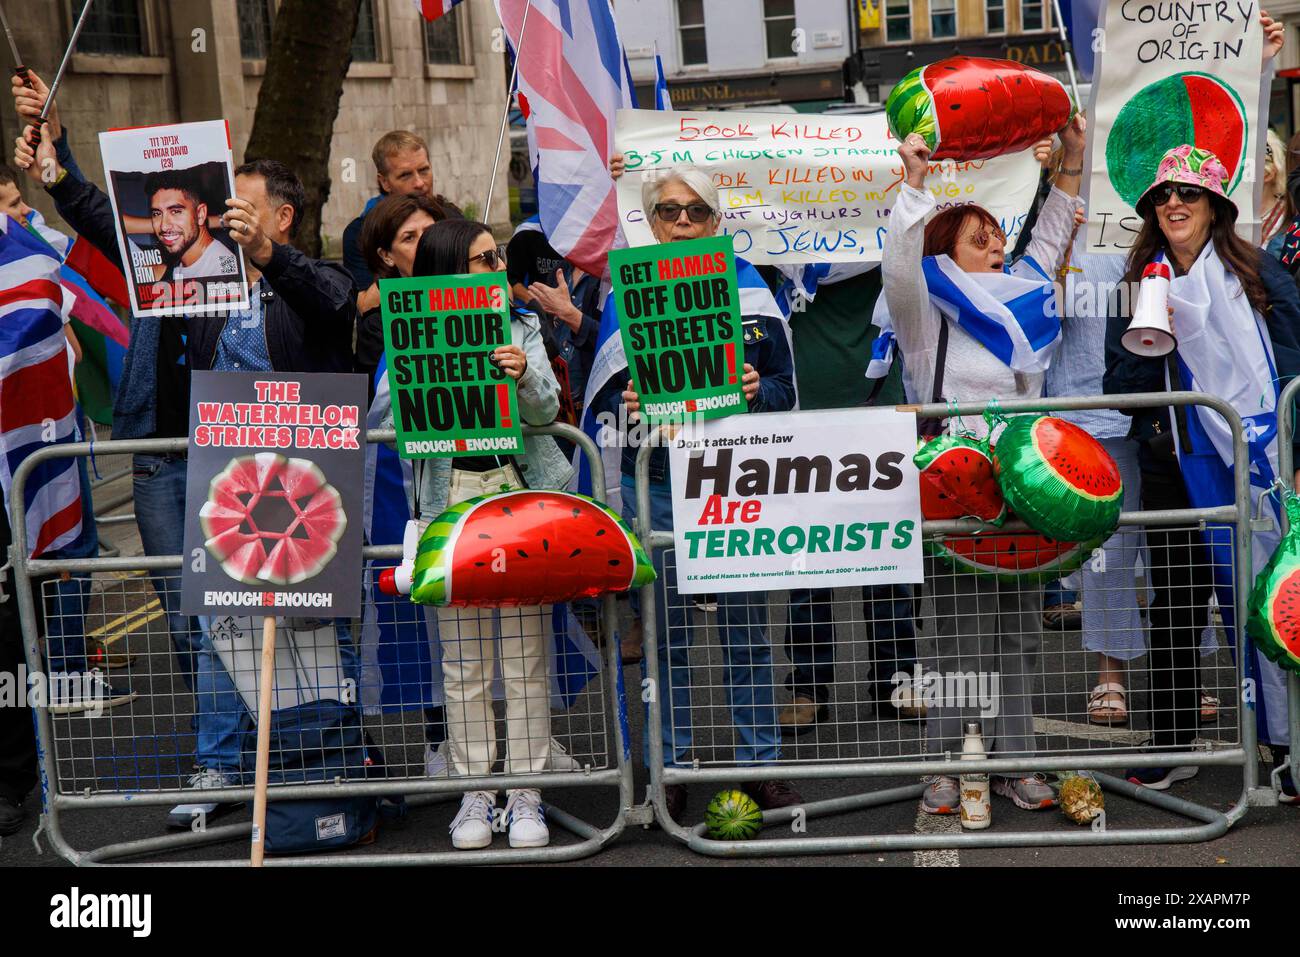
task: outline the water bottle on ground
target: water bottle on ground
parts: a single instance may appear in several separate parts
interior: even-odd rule
[[[960,821],[963,829],[976,830],[988,828],[992,824],[989,773],[972,769],[959,775],[960,803]],[[981,763],[987,760],[979,722],[966,722],[961,760]]]

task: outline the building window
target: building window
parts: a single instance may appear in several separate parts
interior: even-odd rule
[[[677,7],[682,56],[681,61],[684,66],[707,64],[708,60],[704,17],[703,0],[677,0]]]
[[[885,0],[885,40],[890,43],[897,42],[910,42],[912,38],[911,27],[911,0]]]
[[[1045,6],[1045,0],[1022,0],[1021,9],[1022,30],[1026,32],[1033,31],[1039,31],[1047,29],[1047,18]]]
[[[930,13],[931,35],[934,39],[950,38],[957,36],[956,21],[956,0],[930,0]]]
[[[794,49],[795,11],[794,0],[764,0],[764,13],[766,40],[767,59],[774,60],[794,57],[797,53]]]
[[[91,9],[77,42],[77,52],[81,53],[136,56],[145,55],[146,51],[144,19],[140,8],[142,0],[98,0]],[[73,0],[72,11],[74,22],[80,15],[88,0]]]
[[[986,32],[990,34],[1006,33],[1006,0],[985,0],[985,21]]]
[[[424,28],[427,64],[439,65],[458,65],[463,64],[460,29],[460,16],[463,6],[456,6],[452,11],[433,20],[424,22]]]
[[[245,59],[266,59],[270,47],[271,34],[273,15],[273,0],[238,0],[237,11],[239,27],[241,56]]]
[[[378,20],[376,8],[376,0],[362,0],[359,10],[357,25],[352,44],[352,61],[357,62],[379,62],[379,50]]]

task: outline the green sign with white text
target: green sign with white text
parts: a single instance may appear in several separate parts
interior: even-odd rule
[[[728,236],[613,250],[609,257],[623,343],[635,391],[639,394],[641,411],[650,424],[719,418],[747,410],[742,388],[743,366],[743,335],[733,240]]]
[[[514,381],[492,360],[494,349],[511,344],[509,301],[504,272],[450,276],[400,278],[380,281],[381,309],[387,371],[399,456],[406,458],[479,455],[509,455],[523,453],[523,442]]]

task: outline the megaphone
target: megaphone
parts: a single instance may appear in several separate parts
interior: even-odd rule
[[[1121,340],[1124,347],[1133,354],[1146,357],[1163,357],[1174,350],[1178,344],[1169,324],[1168,303],[1171,275],[1171,270],[1162,253],[1143,270],[1132,320]]]
[[[400,565],[382,570],[379,576],[378,585],[381,593],[390,596],[409,595],[412,587],[415,559],[423,530],[419,521],[408,520],[404,529],[403,548],[403,560]]]

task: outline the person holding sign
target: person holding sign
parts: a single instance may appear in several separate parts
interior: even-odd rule
[[[882,265],[884,298],[877,306],[876,324],[891,331],[904,357],[904,378],[909,402],[1041,396],[1045,371],[1061,336],[1052,281],[1072,240],[1086,137],[1083,119],[1077,116],[1061,133],[1063,165],[1039,216],[1026,256],[1008,270],[1006,239],[994,218],[980,206],[956,205],[933,216],[935,197],[926,187],[930,150],[922,138],[912,133],[898,148],[906,172],[885,242]],[[1000,673],[996,718],[984,725],[985,746],[997,756],[1035,752],[1031,691],[1039,660],[1041,594],[1016,584],[945,569],[933,558],[927,560],[927,585],[934,604],[936,657],[925,664],[939,674],[991,670]],[[995,776],[992,788],[1026,810],[1051,807],[1057,799],[1041,775]],[[963,709],[942,702],[928,710],[927,739],[930,752],[961,750]],[[923,813],[957,814],[959,803],[958,780],[943,775],[932,778],[921,799]],[[891,364],[889,351],[881,348],[871,371],[882,375]]]
[[[1104,392],[1122,394],[1185,389],[1222,397],[1240,412],[1249,449],[1252,513],[1279,521],[1277,499],[1270,494],[1278,474],[1277,398],[1284,384],[1300,372],[1300,296],[1288,272],[1263,250],[1236,234],[1238,207],[1225,195],[1230,174],[1215,154],[1188,143],[1167,151],[1152,183],[1135,205],[1143,224],[1128,258],[1125,284],[1135,289],[1148,265],[1160,258],[1172,270],[1168,298],[1175,349],[1169,356],[1148,357],[1131,354],[1121,342],[1131,320],[1130,297],[1113,297],[1107,330]],[[1222,529],[1151,528],[1147,533],[1151,560],[1148,570],[1156,597],[1149,609],[1153,748],[1188,748],[1198,733],[1200,701],[1197,663],[1203,612],[1215,586],[1228,635],[1233,637],[1233,560],[1230,539]],[[1135,411],[1130,434],[1139,443],[1143,509],[1157,510],[1213,507],[1234,503],[1234,439],[1225,420],[1194,407],[1182,407],[1173,416],[1167,407]],[[1256,682],[1255,709],[1260,743],[1271,743],[1275,761],[1285,761],[1289,745],[1285,676],[1252,647],[1244,671]],[[1156,764],[1127,771],[1129,781],[1160,790],[1197,774],[1197,767]],[[1277,546],[1281,532],[1276,527],[1251,535],[1254,569],[1257,574]],[[1284,799],[1297,800],[1294,785],[1284,779]]]
[[[743,764],[760,764],[780,759],[771,644],[767,632],[766,595],[759,593],[731,593],[717,595],[719,635],[726,650],[728,693],[738,737],[736,760]],[[796,406],[792,356],[778,306],[753,266],[737,258],[744,363],[739,377],[746,412],[788,411]],[[656,643],[661,677],[670,682],[671,705],[661,711],[665,764],[689,764],[692,743],[689,651],[694,638],[685,604],[678,595],[675,574],[665,574],[663,550],[655,550],[655,571],[666,582],[666,607],[658,609]],[[687,242],[717,235],[721,220],[719,195],[707,173],[687,166],[645,183],[642,192],[643,209],[660,244]],[[657,530],[673,529],[672,501],[666,447],[652,450],[650,464],[651,525]],[[605,416],[618,416],[620,401],[629,419],[641,413],[641,401],[625,365],[597,395],[592,405]],[[622,496],[625,516],[631,525],[636,519],[635,462],[646,428],[640,423],[625,431],[622,461]],[[745,784],[746,790],[764,810],[799,805],[803,799],[788,781],[775,780]],[[665,788],[669,815],[679,820],[688,796],[684,785],[669,785]],[[619,306],[611,297],[607,310]]]
[[[448,607],[438,609],[448,740],[454,774],[488,776],[496,760],[496,735],[492,705],[492,689],[499,655],[505,689],[507,749],[506,770],[510,775],[544,772],[551,757],[550,696],[546,643],[551,635],[551,606],[523,606],[508,608]],[[517,488],[563,489],[572,476],[572,467],[549,436],[525,437],[523,455],[475,455],[433,459],[418,470],[411,511],[424,523],[434,520],[448,507],[474,497]],[[511,307],[510,344],[494,348],[489,359],[516,383],[519,414],[527,424],[544,425],[554,421],[559,409],[559,386],[550,370],[536,315]],[[487,225],[465,220],[446,220],[426,228],[419,242],[413,266],[415,276],[454,276],[501,272],[504,286],[505,260]],[[543,847],[550,841],[539,789],[509,789],[505,811],[511,847]],[[467,792],[451,827],[452,844],[461,850],[490,846],[496,793],[486,790]]]

